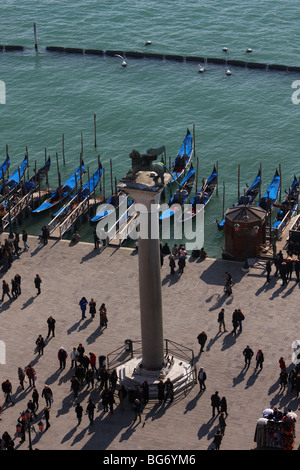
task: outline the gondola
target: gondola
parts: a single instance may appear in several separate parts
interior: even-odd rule
[[[217,171],[214,165],[213,171],[207,179],[199,191],[190,199],[189,203],[192,207],[186,209],[178,219],[177,222],[181,223],[194,217],[199,212],[200,208],[197,209],[197,205],[204,205],[204,209],[210,200],[214,192],[217,185]]]
[[[0,185],[0,192],[3,196],[5,192],[5,196],[11,193],[21,181],[24,174],[28,166],[28,157],[26,154],[23,161],[20,165],[13,173],[4,183],[4,184]]]
[[[292,184],[289,189],[287,193],[285,198],[280,205],[280,207],[277,212],[276,218],[273,224],[273,229],[278,229],[282,225],[284,217],[290,211],[292,216],[297,209],[299,197],[299,182],[296,176],[294,174],[294,178]]]
[[[252,205],[255,200],[259,192],[261,183],[261,173],[259,169],[257,176],[242,196],[240,196],[237,202],[232,206],[235,207],[239,205]],[[219,223],[217,220],[217,226],[219,231],[222,231],[224,227],[225,222],[225,218]]]
[[[100,168],[95,171],[95,172],[83,186],[77,190],[77,192],[70,201],[55,213],[53,214],[53,218],[60,214],[62,216],[68,214],[73,208],[84,200],[88,197],[94,192],[96,188],[99,183],[103,173],[102,165]]]
[[[117,191],[109,197],[101,204],[100,203],[99,209],[96,213],[96,215],[89,221],[93,224],[94,224],[98,222],[102,219],[107,216],[114,211],[118,209],[120,205],[124,203],[128,197],[128,194],[125,193],[123,189],[120,189]]]
[[[180,185],[169,200],[168,204],[169,208],[162,212],[158,220],[163,220],[171,217],[176,214],[180,211],[182,206],[187,200],[192,190],[193,186],[195,182],[195,171],[192,164],[185,177],[183,179]]]
[[[71,194],[74,190],[78,182],[81,177],[84,170],[84,164],[83,162],[70,177],[66,181],[63,185],[59,186],[56,190],[50,193],[50,198],[45,201],[36,209],[32,211],[32,215],[38,215],[58,205]]]
[[[280,187],[280,176],[278,170],[276,169],[274,176],[271,182],[266,190],[264,194],[260,199],[258,205],[262,208],[267,211],[272,210],[273,206],[277,199]]]
[[[10,164],[10,158],[8,155],[3,163],[0,167],[0,178],[3,180],[4,177],[6,172],[8,171]]]
[[[191,163],[193,154],[193,137],[188,128],[187,132],[179,151],[171,167],[170,172],[172,176],[170,183],[177,181],[181,178],[189,167]]]
[[[50,168],[51,164],[51,159],[50,156],[43,166],[26,181],[22,185],[22,194],[24,195],[28,193],[40,185],[45,177]]]

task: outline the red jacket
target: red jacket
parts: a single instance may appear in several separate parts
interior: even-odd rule
[[[31,367],[27,367],[26,370],[26,375],[29,376],[27,377],[32,379],[34,378],[36,374],[35,370]]]
[[[90,358],[90,363],[91,365],[95,365],[96,363],[96,355],[93,353],[91,353]]]

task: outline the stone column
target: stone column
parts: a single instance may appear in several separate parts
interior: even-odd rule
[[[140,234],[138,241],[139,279],[140,307],[141,332],[142,348],[142,367],[149,370],[157,370],[162,367],[164,360],[163,325],[162,300],[161,285],[161,260],[160,255],[159,224],[157,208],[163,187],[155,191],[149,191],[143,187],[143,189],[131,188],[127,185],[125,190],[128,192],[140,209],[140,220],[144,221],[148,220],[148,230]],[[150,216],[156,212],[156,216]]]

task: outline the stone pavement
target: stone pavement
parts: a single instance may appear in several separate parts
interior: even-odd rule
[[[33,437],[33,447],[42,450],[73,450],[86,449],[127,450],[207,450],[218,427],[218,418],[212,419],[210,397],[216,390],[228,400],[228,414],[226,431],[221,446],[222,450],[255,450],[254,434],[257,421],[263,409],[276,406],[281,410],[291,409],[297,412],[300,401],[291,391],[279,392],[279,359],[282,355],[291,368],[291,343],[298,338],[299,286],[294,280],[283,288],[278,278],[273,277],[269,285],[265,283],[264,263],[257,261],[247,274],[242,271],[241,263],[210,259],[201,262],[189,259],[183,275],[170,277],[167,259],[161,271],[163,293],[164,337],[194,349],[198,368],[203,365],[207,374],[207,390],[200,395],[198,385],[179,397],[170,405],[161,406],[155,402],[149,403],[144,410],[141,424],[133,423],[133,412],[129,403],[122,412],[117,402],[113,415],[103,412],[97,391],[87,391],[86,386],[80,391],[79,398],[85,408],[90,395],[96,402],[95,424],[91,427],[86,414],[78,427],[70,384],[72,374],[68,357],[66,369],[60,371],[57,356],[58,349],[62,346],[71,354],[72,347],[82,343],[88,352],[105,355],[123,345],[125,339],[140,340],[138,273],[136,253],[129,249],[108,247],[100,252],[87,242],[74,245],[67,241],[50,240],[44,248],[35,237],[29,237],[30,250],[14,261],[9,271],[0,276],[9,282],[17,272],[22,276],[22,295],[11,303],[7,299],[0,305],[0,338],[6,345],[6,364],[0,364],[0,382],[7,378],[12,382],[14,405],[5,405],[1,391],[3,410],[0,423],[0,435],[6,430],[14,437],[17,449],[27,449],[28,440],[21,445],[15,433],[17,419],[31,397],[31,390],[26,383],[24,392],[19,387],[17,369],[31,363],[37,372],[37,388],[40,394],[46,381],[53,391],[54,401],[50,410],[50,429]],[[96,299],[97,309],[104,301],[108,311],[108,328],[101,332],[98,318],[82,320],[78,302],[82,296]],[[255,360],[245,372],[242,353],[247,344],[255,351],[261,347],[265,355],[263,371],[254,372]],[[48,340],[43,356],[37,358],[35,342],[39,334],[47,335],[47,319],[50,314],[56,319],[56,336]],[[244,313],[243,331],[236,336],[232,335],[231,315],[235,308],[241,308]],[[225,271],[231,272],[234,281],[232,297],[228,298],[223,293]],[[225,308],[226,333],[218,334],[217,316],[221,306]],[[209,337],[204,351],[200,356],[197,335],[204,329]],[[42,293],[38,297],[32,280],[37,272],[42,277]],[[41,395],[37,423],[46,404]],[[298,431],[294,449],[299,445]]]

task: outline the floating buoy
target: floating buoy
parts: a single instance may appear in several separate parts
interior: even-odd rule
[[[228,75],[228,76],[232,74],[230,70],[228,68],[226,71],[226,75]]]
[[[202,66],[200,65],[202,64],[198,64],[199,69],[199,73],[201,73],[205,72],[205,68]]]
[[[251,48],[247,48],[246,51],[246,53],[251,53],[252,51],[252,49]]]
[[[222,49],[225,53],[226,51],[227,53],[228,49],[227,47],[223,47]]]
[[[152,43],[152,41],[151,40],[147,40],[145,43],[145,46],[151,45]]]
[[[115,54],[115,56],[121,58],[122,60],[122,65],[121,63],[122,67],[126,67],[127,65],[127,63],[123,57],[124,56],[118,55],[120,54]]]

